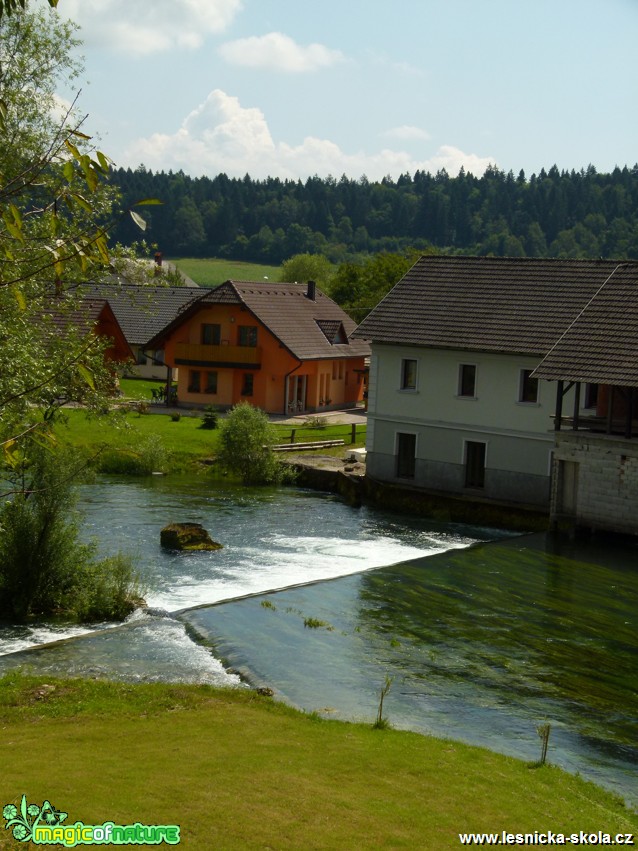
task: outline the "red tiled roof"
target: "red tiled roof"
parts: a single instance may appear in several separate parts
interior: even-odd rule
[[[155,347],[176,327],[204,305],[216,304],[243,304],[297,359],[304,360],[366,356],[370,353],[368,344],[361,340],[339,343],[332,343],[317,322],[332,322],[342,326],[348,338],[357,326],[339,306],[317,288],[314,300],[308,297],[306,284],[292,283],[228,281],[219,287],[205,293],[186,306],[177,318],[167,326],[148,343],[148,347]]]

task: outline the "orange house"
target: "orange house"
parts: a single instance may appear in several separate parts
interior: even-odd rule
[[[165,348],[165,363],[179,370],[177,393],[179,403],[193,406],[213,404],[224,409],[244,400],[270,413],[314,412],[354,405],[363,399],[363,375],[369,348],[367,343],[348,339],[356,326],[343,310],[310,282],[306,284],[228,281],[217,288],[206,292],[185,306],[174,320],[146,344],[148,348]]]

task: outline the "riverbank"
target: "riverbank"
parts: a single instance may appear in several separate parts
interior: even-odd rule
[[[331,456],[320,454],[307,455],[288,453],[283,460],[294,468],[297,474],[296,483],[300,486],[339,494],[352,506],[368,505],[380,508],[428,518],[442,523],[462,523],[524,532],[545,531],[549,525],[549,512],[535,507],[470,498],[414,489],[408,487],[379,482],[367,476],[365,462],[349,460],[347,449]]]
[[[44,800],[68,814],[68,822],[180,825],[180,847],[200,851],[204,848],[245,849],[369,849],[396,848],[444,850],[459,847],[459,832],[531,832],[536,831],[638,833],[638,816],[622,806],[613,795],[553,767],[531,768],[525,763],[484,750],[408,732],[321,720],[246,690],[218,690],[203,686],[127,685],[86,680],[36,679],[13,675],[0,681],[0,757],[3,767],[0,790],[3,806],[18,805],[26,792],[29,804],[41,805]],[[0,847],[12,847],[9,836],[0,836]],[[52,755],[43,770],[42,753]]]

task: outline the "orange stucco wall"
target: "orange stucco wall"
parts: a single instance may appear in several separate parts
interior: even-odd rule
[[[266,328],[247,310],[239,305],[213,305],[203,308],[174,331],[165,344],[165,360],[168,365],[179,368],[177,387],[178,400],[182,404],[203,405],[212,404],[228,408],[240,401],[247,401],[270,413],[284,413],[286,402],[286,380],[292,394],[293,390],[304,395],[303,404],[298,410],[319,411],[355,403],[363,399],[363,385],[361,375],[365,360],[361,357],[301,362],[292,356]],[[257,327],[257,348],[260,352],[261,365],[259,369],[233,367],[177,364],[176,359],[177,344],[202,344],[202,324],[219,324],[221,345],[231,347],[239,345],[239,326]],[[205,392],[210,372],[217,373],[217,393]],[[200,373],[200,393],[189,389],[194,370]],[[246,375],[252,375],[253,389],[252,395],[242,395]],[[246,348],[240,353],[250,359],[250,349]],[[286,379],[290,375],[298,377],[297,382]]]

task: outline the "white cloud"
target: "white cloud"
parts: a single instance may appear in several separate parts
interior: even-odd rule
[[[82,37],[86,42],[103,44],[129,55],[142,56],[177,48],[194,49],[202,45],[207,36],[225,31],[242,8],[242,0],[153,0],[153,4],[127,0],[66,0],[58,6],[60,12],[80,24]]]
[[[125,153],[125,165],[135,167],[141,163],[153,170],[182,170],[194,176],[225,174],[241,177],[248,173],[255,179],[262,179],[268,176],[295,179],[318,175],[322,177],[345,174],[354,179],[366,174],[370,179],[380,179],[388,174],[394,177],[419,170],[435,172],[444,168],[454,177],[462,167],[479,177],[495,159],[466,153],[452,146],[441,146],[431,158],[418,160],[405,151],[386,149],[371,154],[361,151],[347,153],[330,140],[307,137],[297,146],[273,140],[265,116],[259,108],[244,108],[237,99],[217,89],[209,94],[208,98],[187,116],[178,131],[172,135],[157,134],[135,141]]]
[[[305,46],[298,45],[289,37],[279,32],[272,32],[263,36],[245,38],[226,43],[219,48],[220,55],[228,62],[235,65],[294,73],[313,71],[336,64],[344,60],[342,53],[319,44],[312,44]]]
[[[390,129],[383,134],[385,137],[405,141],[426,141],[431,138],[428,132],[418,127],[406,125],[404,125]]]

